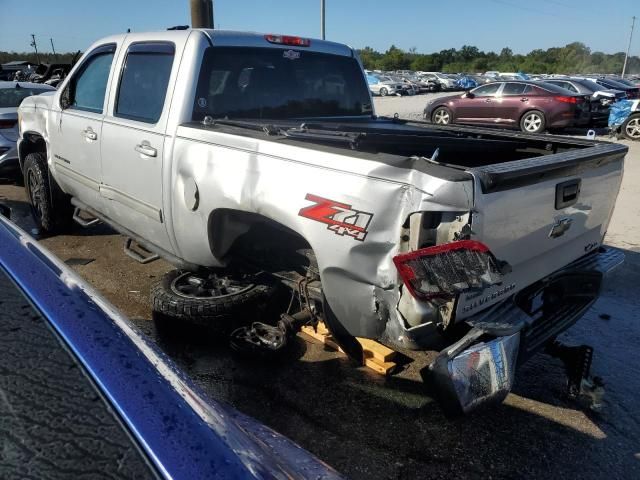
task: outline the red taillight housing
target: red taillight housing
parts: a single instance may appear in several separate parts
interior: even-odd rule
[[[303,47],[309,47],[311,43],[310,39],[294,36],[267,34],[264,38],[271,43],[285,45]]]
[[[502,282],[501,269],[498,262],[487,246],[480,242],[471,240],[464,240],[435,246],[397,255],[393,260],[404,283],[412,295],[419,299],[428,300],[437,298],[450,299],[463,292],[473,290],[480,290]]]
[[[583,101],[577,97],[571,96],[556,96],[553,98],[558,101],[564,103],[575,104],[580,103]]]

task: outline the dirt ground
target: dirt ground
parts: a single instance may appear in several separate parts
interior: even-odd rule
[[[363,368],[355,368],[342,356],[310,341],[299,340],[288,356],[272,364],[240,358],[231,353],[223,339],[195,331],[167,327],[152,320],[148,296],[151,283],[172,267],[161,261],[142,266],[123,254],[123,238],[104,225],[84,230],[77,226],[71,234],[40,240],[48,249],[65,261],[127,315],[167,353],[213,398],[226,401],[288,436],[352,479],[485,478],[640,478],[640,308],[637,301],[640,272],[640,144],[629,144],[623,184],[606,240],[609,244],[626,250],[626,263],[611,276],[601,298],[582,320],[563,336],[569,343],[586,343],[595,347],[593,372],[603,378],[606,385],[605,408],[600,414],[589,411],[563,397],[565,376],[560,362],[540,353],[520,370],[515,388],[503,405],[456,420],[446,420],[421,383],[417,372],[428,363],[432,354],[418,354],[400,373],[385,379]],[[418,118],[428,96],[375,99],[378,114]],[[23,189],[6,182],[0,186],[0,201],[11,206],[13,220],[28,231],[33,229]]]

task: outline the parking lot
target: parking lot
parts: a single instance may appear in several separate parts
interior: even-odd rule
[[[225,339],[204,332],[153,321],[148,298],[151,283],[172,267],[163,261],[140,265],[122,253],[123,238],[104,225],[83,229],[76,225],[72,234],[42,239],[43,244],[98,289],[171,357],[213,398],[226,401],[289,437],[350,478],[557,478],[638,478],[640,471],[640,360],[640,313],[636,299],[640,267],[640,228],[638,221],[640,166],[640,144],[624,143],[630,146],[623,183],[606,241],[626,251],[626,264],[614,272],[600,300],[563,338],[570,343],[585,343],[596,347],[593,371],[605,381],[606,391],[604,411],[595,413],[564,398],[564,378],[562,363],[540,353],[520,370],[517,384],[503,405],[456,420],[447,420],[424,388],[417,372],[431,361],[433,354],[412,354],[400,372],[386,379],[363,368],[355,368],[345,357],[301,337],[287,357],[271,363],[237,357],[228,349]],[[432,94],[409,97],[376,98],[376,112],[380,114],[420,120],[425,103]],[[12,207],[12,219],[29,232],[33,228],[23,188],[6,182],[0,186],[0,201]]]

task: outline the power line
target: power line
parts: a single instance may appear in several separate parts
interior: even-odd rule
[[[624,78],[625,73],[629,54],[631,46],[634,28],[636,17],[634,16],[633,15],[632,20],[631,31],[630,31],[628,47],[626,52],[625,59],[622,72],[622,78]]]

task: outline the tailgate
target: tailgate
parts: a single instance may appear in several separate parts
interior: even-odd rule
[[[462,295],[457,304],[457,318],[464,318],[547,276],[596,248],[601,244],[613,210],[622,178],[624,157],[628,149],[624,145],[603,143],[562,153],[467,170],[475,177],[474,212],[472,222],[473,239],[485,243],[498,259],[509,263],[513,270],[506,275],[502,284],[478,293]]]

